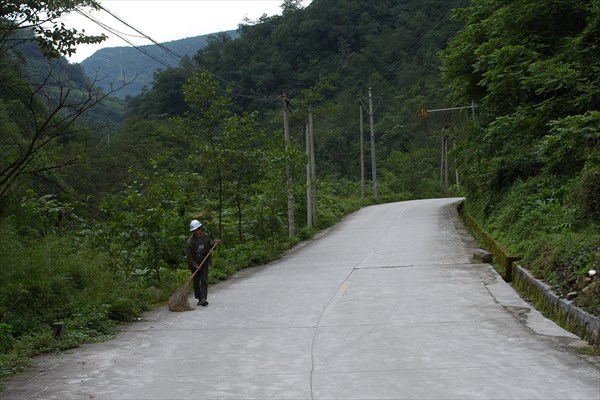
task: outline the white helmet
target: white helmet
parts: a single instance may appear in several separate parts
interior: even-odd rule
[[[197,220],[192,220],[190,224],[190,231],[193,231],[197,229],[203,225]]]

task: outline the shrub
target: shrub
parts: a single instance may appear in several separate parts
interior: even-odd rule
[[[14,338],[12,334],[12,325],[3,323],[0,323],[0,353],[5,353],[11,350],[13,346],[14,342]]]
[[[597,266],[600,261],[600,249],[598,245],[600,241],[600,235],[587,232],[564,235],[548,235],[537,238],[529,250],[525,253],[523,262],[530,267],[535,276],[553,284],[557,289],[566,288],[575,276],[584,274]]]
[[[134,303],[131,299],[122,297],[118,298],[111,303],[108,308],[108,317],[112,320],[123,322],[128,322],[136,320],[139,316],[141,311]]]
[[[600,222],[600,162],[596,161],[596,163],[588,162],[581,175],[579,189],[579,201],[582,208],[585,213],[596,220]]]

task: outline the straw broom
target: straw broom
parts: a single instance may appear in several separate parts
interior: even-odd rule
[[[218,244],[216,241],[215,243],[204,258],[200,264],[200,267],[195,270],[192,274],[181,287],[177,289],[173,295],[170,298],[168,302],[168,310],[175,312],[188,311],[192,310],[188,300],[190,283],[191,283],[195,275],[204,265],[204,263],[213,250]]]

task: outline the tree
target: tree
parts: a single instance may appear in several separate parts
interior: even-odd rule
[[[86,35],[83,29],[80,33],[77,29],[67,27],[59,19],[64,15],[85,8],[99,9],[99,3],[94,0],[55,0],[51,1],[35,0],[26,2],[17,0],[4,0],[0,8],[0,56],[26,41],[36,41],[47,57],[56,58],[62,55],[72,55],[76,50],[76,46],[80,44],[90,44],[99,43],[107,38],[104,34],[96,36]]]
[[[238,115],[230,110],[231,101],[210,74],[200,72],[193,75],[184,89],[186,101],[191,110],[182,117],[175,119],[185,135],[190,138],[190,153],[187,164],[204,177],[207,187],[206,192],[216,200],[218,217],[218,237],[228,234],[223,228],[225,223],[224,213],[228,210],[235,210],[237,230],[237,241],[244,241],[244,210],[256,190],[257,184],[261,179],[264,150],[264,133],[256,121],[256,114],[245,113]]]
[[[596,118],[590,111],[598,109],[600,95],[597,64],[600,59],[595,41],[590,38],[598,31],[600,10],[594,2],[572,0],[496,2],[477,0],[469,7],[456,11],[455,16],[467,24],[443,53],[443,75],[457,103],[474,101],[479,105],[478,118],[482,128],[473,132],[470,142],[463,147],[470,150],[466,157],[477,162],[471,172],[471,182],[486,183],[478,189],[474,185],[466,186],[482,196],[480,190],[501,191],[518,180],[537,175],[547,168],[560,175],[577,175],[595,146],[572,146],[573,134],[581,134],[579,141],[592,143],[597,133],[582,128],[592,127]],[[571,154],[553,157],[561,152],[560,147]]]
[[[56,58],[73,53],[77,45],[85,43],[99,43],[105,36],[88,36],[83,32],[65,26],[59,19],[64,14],[87,7],[98,9],[98,2],[87,0],[66,1],[13,1],[3,2],[0,8],[0,105],[15,128],[10,135],[3,135],[0,139],[0,200],[4,212],[5,202],[14,189],[25,186],[28,178],[36,178],[37,182],[44,182],[66,192],[68,187],[58,172],[83,160],[89,147],[93,142],[88,134],[89,130],[83,124],[91,109],[118,89],[105,93],[98,89],[94,82],[77,76],[78,82],[70,80],[65,74],[67,70],[61,60],[49,60],[44,57]]]
[[[185,239],[185,228],[189,220],[186,214],[188,209],[192,209],[191,200],[203,196],[202,178],[193,172],[170,172],[159,166],[168,160],[155,159],[151,161],[152,167],[150,171],[132,171],[131,175],[132,179],[123,190],[104,199],[101,205],[106,220],[96,226],[93,233],[100,247],[110,255],[111,270],[115,276],[123,276],[128,279],[135,274],[147,274],[152,271],[157,283],[161,283],[161,268],[167,267],[176,268],[181,262],[180,248]]]
[[[284,0],[281,6],[282,10],[282,14],[285,16],[289,14],[302,9],[302,4],[303,0]]]

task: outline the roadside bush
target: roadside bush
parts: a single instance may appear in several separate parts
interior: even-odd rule
[[[529,267],[535,276],[551,284],[560,292],[568,290],[576,277],[584,274],[597,267],[600,260],[600,234],[588,232],[564,235],[548,235],[538,238],[524,254],[523,263]]]
[[[595,220],[600,222],[600,160],[593,160],[596,162],[588,162],[585,167],[581,176],[579,186],[579,202],[584,212]],[[600,159],[600,154],[597,158]]]
[[[121,297],[114,300],[109,304],[108,311],[108,317],[112,320],[123,322],[128,322],[136,320],[139,316],[141,311],[139,307],[137,307],[132,300],[128,298]]]
[[[102,253],[98,253],[93,244],[75,237],[53,233],[33,239],[20,236],[9,224],[1,224],[0,231],[3,239],[0,243],[0,282],[0,353],[5,354],[2,360],[14,362],[15,358],[31,356],[46,352],[75,347],[81,344],[112,333],[115,323],[111,318],[120,321],[133,319],[145,307],[142,299],[137,299],[137,291],[131,289],[126,282],[118,281],[108,269]],[[54,337],[49,324],[59,321],[65,323],[65,334],[58,339]],[[10,367],[0,364],[0,370],[11,371]]]
[[[66,333],[79,332],[90,337],[101,335],[107,335],[112,333],[115,325],[115,321],[109,318],[109,304],[101,304],[99,305],[84,305],[80,307],[68,318],[64,320]]]
[[[6,353],[0,353],[0,378],[24,371],[29,365],[30,358],[22,354],[13,351]],[[0,389],[2,388],[0,384]]]
[[[12,349],[14,343],[14,339],[12,335],[12,327],[10,324],[0,323],[0,353],[6,353]]]

